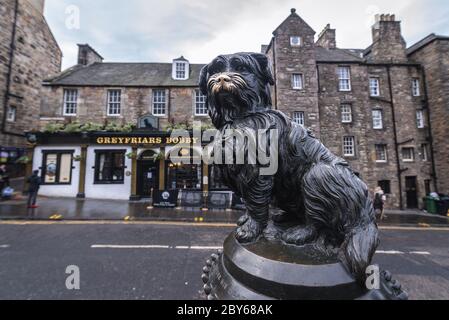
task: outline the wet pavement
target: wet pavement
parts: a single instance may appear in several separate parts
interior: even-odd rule
[[[48,198],[40,197],[38,201],[39,209],[27,209],[25,198],[0,202],[0,220],[72,220],[76,221],[95,220],[162,221],[209,223],[235,223],[244,212],[236,210],[223,210],[211,209],[204,211],[200,208],[182,208],[170,209],[152,208],[150,200],[136,202],[88,199],[84,200],[67,198]],[[392,226],[449,227],[449,217],[434,215],[419,211],[396,211],[386,211],[387,218],[380,222],[380,226]]]

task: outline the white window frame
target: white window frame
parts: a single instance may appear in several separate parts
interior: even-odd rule
[[[298,47],[302,46],[303,40],[301,36],[291,36],[290,39],[290,45],[293,47]],[[299,40],[299,44],[297,41],[294,40],[297,39]]]
[[[341,66],[339,67],[338,67],[339,91],[344,92],[349,92],[352,90],[351,81],[351,68],[348,66]]]
[[[347,123],[345,124],[351,123],[353,122],[352,107],[352,105],[347,103],[343,103],[345,104],[341,104],[340,109],[341,107],[341,119],[342,123]]]
[[[343,153],[345,157],[355,157],[356,153],[355,148],[355,137],[353,136],[346,136],[344,137],[343,138]]]
[[[197,116],[208,116],[208,110],[206,102],[206,96],[202,94],[201,90],[199,89],[195,89],[194,92],[194,115]],[[202,111],[203,112],[198,112],[198,111]]]
[[[63,89],[63,116],[76,116],[78,111],[78,102],[79,90],[77,89],[71,89],[67,88],[69,89]],[[70,105],[70,111],[73,111],[71,112],[67,112],[70,103],[71,107]]]
[[[7,116],[6,118],[7,122],[12,122],[10,123],[16,122],[17,111],[17,107],[15,106],[8,106],[7,111]]]
[[[414,78],[416,79],[412,79],[412,94],[414,97],[418,97],[421,96],[421,92],[420,81],[418,78]]]
[[[401,151],[401,155],[403,162],[414,162],[415,160],[415,149],[412,147],[403,147]],[[409,158],[404,157],[404,151],[406,150],[411,150],[411,154],[410,152],[411,157]]]
[[[304,89],[304,81],[303,74],[299,73],[293,73],[292,76],[291,80],[292,82],[292,89],[296,90],[300,90]]]
[[[152,114],[157,117],[163,117],[167,115],[167,93],[165,89],[154,89],[156,90],[152,90]],[[161,96],[160,93],[164,93]]]
[[[187,80],[189,77],[189,63],[186,61],[174,61],[173,63],[173,67],[172,76],[174,80]]]
[[[301,111],[296,111],[298,112],[293,112],[292,117],[292,121],[297,124],[303,126],[305,126],[305,112]]]
[[[369,80],[370,96],[373,97],[379,97],[380,95],[380,81],[378,77],[370,77]]]
[[[372,119],[373,129],[376,130],[382,130],[384,129],[383,118],[383,111],[379,109],[376,109],[372,110]]]
[[[424,163],[425,162],[429,161],[429,145],[427,144],[422,144],[421,147],[421,159]]]
[[[383,144],[376,144],[375,146],[376,162],[379,163],[386,163],[388,162],[387,145]],[[380,159],[382,156],[382,154],[384,159]],[[378,156],[381,155],[381,157]]]
[[[121,90],[119,89],[111,89],[107,90],[107,116],[112,117],[117,117],[121,116],[122,110],[122,97]],[[118,95],[114,96],[115,93],[118,93]]]
[[[417,110],[416,115],[417,127],[418,129],[422,129],[425,128],[425,118],[424,111],[422,110]]]

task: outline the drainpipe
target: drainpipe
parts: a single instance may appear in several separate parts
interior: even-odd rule
[[[25,135],[7,131],[6,128],[7,111],[9,102],[11,82],[12,74],[12,68],[14,56],[15,46],[15,42],[17,26],[18,8],[19,4],[19,0],[15,0],[14,15],[12,33],[11,41],[10,46],[8,69],[6,80],[6,87],[4,100],[3,113],[1,129],[2,134],[10,135],[20,137],[24,137]]]
[[[402,175],[400,159],[399,154],[399,146],[398,139],[396,122],[395,107],[393,95],[393,91],[391,77],[391,67],[390,65],[386,65],[387,71],[389,90],[391,103],[392,115],[393,126],[394,134],[394,140],[396,157],[397,167],[397,175],[399,191],[399,195],[400,209],[404,210],[403,198],[402,189]]]
[[[432,132],[431,115],[431,111],[429,107],[428,91],[427,86],[426,74],[425,69],[421,66],[419,69],[421,70],[423,82],[424,82],[424,90],[425,102],[424,100],[426,110],[427,112],[427,123],[429,131],[429,138],[430,150],[432,166],[432,173],[434,185],[434,189],[438,194],[438,179],[436,171],[436,166],[434,154],[434,141]]]
[[[275,110],[278,110],[278,89],[277,78],[277,74],[276,51],[276,39],[274,36],[272,40],[273,44],[273,60],[274,78],[275,83],[274,90],[274,106]]]

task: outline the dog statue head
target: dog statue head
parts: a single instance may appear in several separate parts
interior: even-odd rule
[[[203,94],[207,95],[207,101],[209,112],[213,123],[217,128],[221,128],[227,123],[233,122],[237,118],[262,110],[270,109],[272,105],[270,85],[274,85],[274,80],[269,61],[266,55],[257,53],[237,53],[230,55],[223,55],[219,56],[201,70],[200,81],[200,88]]]

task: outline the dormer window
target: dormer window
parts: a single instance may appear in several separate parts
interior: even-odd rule
[[[183,57],[180,58],[173,61],[173,67],[172,76],[174,80],[187,80],[189,77],[189,62]]]

